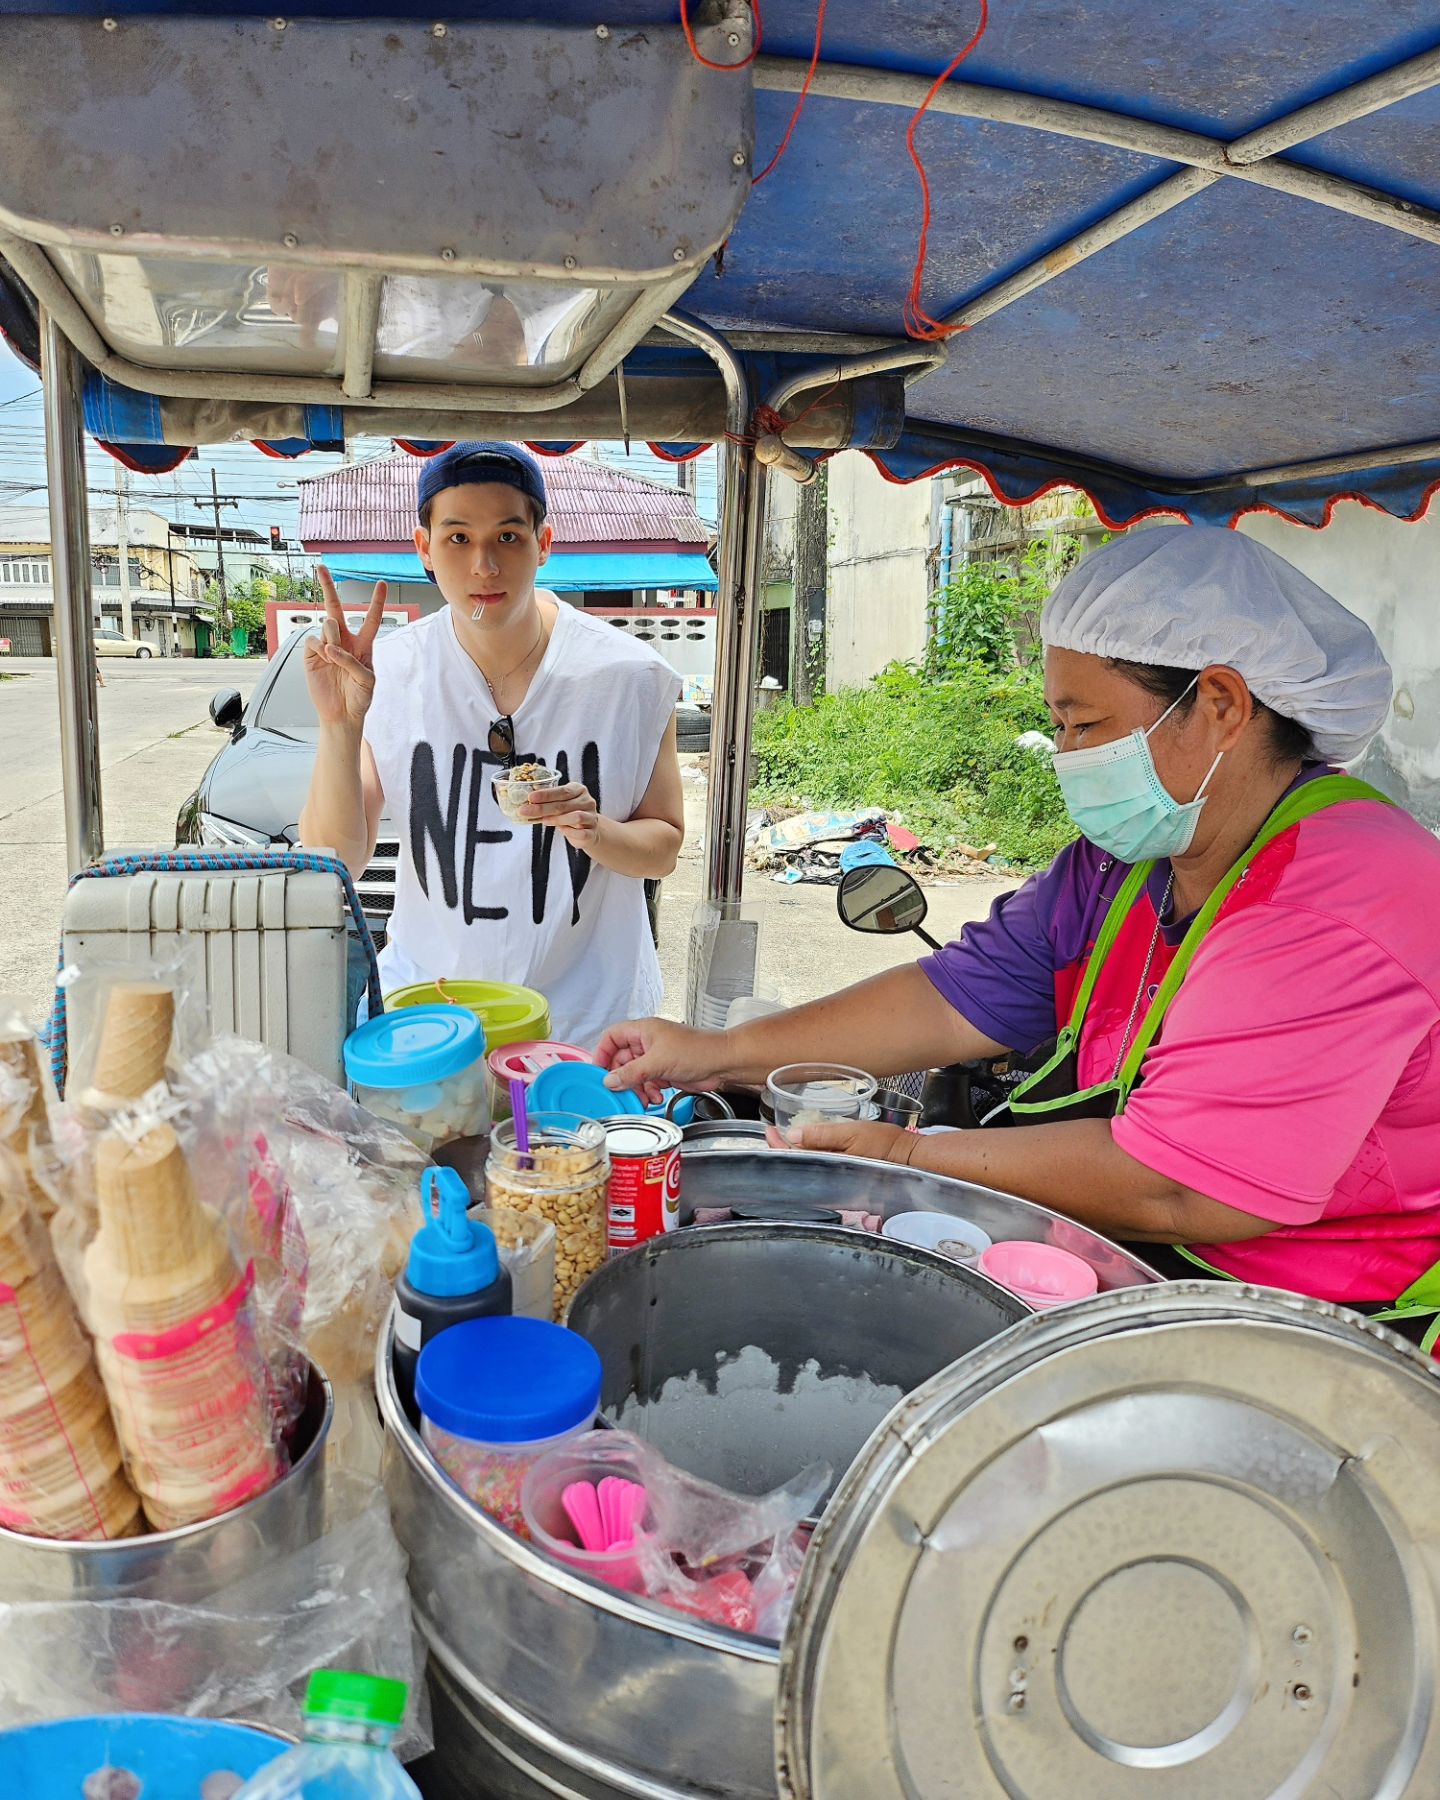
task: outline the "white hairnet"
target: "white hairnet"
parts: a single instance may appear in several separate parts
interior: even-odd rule
[[[1371,628],[1283,558],[1254,540],[1226,528],[1175,524],[1133,532],[1090,555],[1063,578],[1043,611],[1041,630],[1045,644],[1104,657],[1195,670],[1217,663],[1237,670],[1259,702],[1307,727],[1322,759],[1343,763],[1355,759],[1383,724],[1392,698],[1392,673]]]

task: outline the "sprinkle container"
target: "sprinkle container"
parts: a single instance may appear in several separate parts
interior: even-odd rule
[[[530,1536],[520,1501],[524,1478],[540,1455],[592,1429],[598,1412],[603,1372],[599,1354],[584,1338],[550,1322],[521,1317],[494,1317],[462,1322],[437,1335],[421,1352],[415,1381],[423,1441],[450,1480],[483,1511],[520,1536]]]
[[[347,1038],[344,1047],[344,1066],[361,1106],[398,1126],[426,1153],[453,1140],[482,1134],[489,1126],[484,1030],[476,1016],[462,1006],[413,1006],[370,1019]]]

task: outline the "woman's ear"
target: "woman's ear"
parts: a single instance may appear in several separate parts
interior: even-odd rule
[[[1234,669],[1226,665],[1212,665],[1200,674],[1196,699],[1220,734],[1216,747],[1222,751],[1232,750],[1255,714],[1255,701],[1243,677]]]

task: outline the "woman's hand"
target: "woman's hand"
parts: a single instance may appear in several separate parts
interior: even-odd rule
[[[522,807],[521,816],[525,821],[544,827],[552,827],[573,847],[588,852],[594,849],[600,830],[598,803],[583,784],[572,783],[539,792]]]
[[[607,1031],[596,1050],[596,1061],[611,1072],[606,1085],[616,1091],[638,1091],[647,1104],[659,1103],[665,1086],[703,1092],[720,1086],[727,1077],[728,1033],[699,1030],[668,1020],[653,1018],[615,1025]]]
[[[793,1128],[794,1148],[822,1151],[902,1164],[908,1166],[920,1142],[919,1136],[900,1127],[876,1121],[845,1120]]]
[[[348,629],[335,584],[323,564],[316,569],[326,605],[321,638],[308,638],[304,650],[304,666],[308,691],[322,726],[345,726],[359,730],[374,692],[373,646],[380,627],[388,585],[377,581],[360,631],[353,633]]]

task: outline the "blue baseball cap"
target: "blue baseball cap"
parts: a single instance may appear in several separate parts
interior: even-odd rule
[[[474,483],[498,483],[512,486],[523,493],[539,507],[542,517],[548,510],[546,490],[539,463],[528,451],[517,445],[502,441],[472,441],[457,443],[428,461],[420,474],[417,492],[417,510],[422,512],[438,493],[448,488]]]

